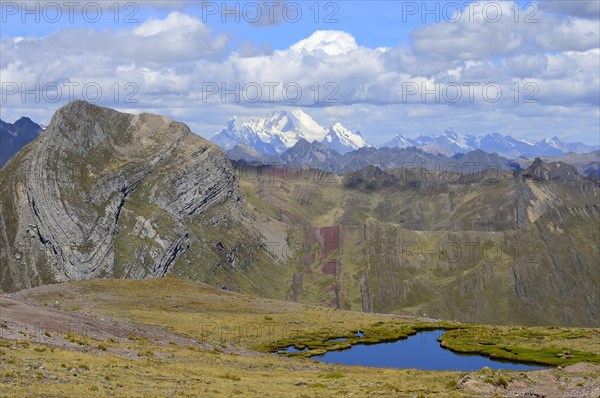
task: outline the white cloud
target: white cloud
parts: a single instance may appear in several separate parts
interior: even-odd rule
[[[560,19],[555,16],[538,11],[529,20],[525,18],[525,12],[521,11],[516,22],[513,2],[491,2],[501,11],[497,14],[483,12],[485,2],[476,2],[466,7],[457,23],[446,22],[425,26],[414,31],[412,35],[415,51],[423,57],[448,61],[455,60],[472,60],[493,57],[502,57],[523,54],[530,54],[546,51],[584,51],[598,47],[600,43],[600,30],[598,20],[589,20],[571,17]]]
[[[313,54],[321,51],[330,56],[335,56],[345,54],[358,49],[358,46],[354,37],[346,32],[340,31],[328,31],[320,30],[315,32],[308,38],[300,41],[290,47],[291,50],[301,53],[305,52]]]
[[[584,51],[600,47],[600,33],[598,20],[590,20],[569,18],[539,33],[536,38],[536,42],[546,51]]]
[[[178,12],[172,12],[164,19],[158,19],[151,17],[150,19],[133,29],[135,35],[147,37],[165,33],[169,34],[184,35],[190,32],[201,32],[205,33],[208,31],[200,20],[189,15]]]
[[[597,20],[600,16],[600,2],[596,0],[547,0],[540,3],[540,8],[545,11],[555,12],[560,14],[564,14],[579,17],[593,19]]]
[[[413,35],[413,46],[371,48],[359,45],[351,34],[341,31],[318,31],[282,50],[276,51],[247,42],[237,50],[227,54],[229,42],[226,35],[216,35],[196,17],[180,12],[172,12],[164,18],[151,18],[130,30],[64,29],[41,37],[5,38],[0,41],[2,82],[26,83],[28,88],[36,83],[75,81],[82,85],[91,82],[99,83],[106,91],[101,104],[121,108],[135,107],[122,101],[127,83],[136,83],[137,108],[151,109],[188,121],[199,129],[211,128],[225,122],[228,114],[263,114],[269,110],[289,106],[311,106],[314,114],[328,120],[337,115],[366,134],[393,134],[400,125],[405,132],[438,132],[447,127],[450,119],[455,129],[478,134],[491,126],[500,131],[517,135],[524,125],[531,134],[560,128],[573,134],[590,134],[599,122],[593,116],[599,105],[600,67],[599,22],[574,15],[563,17],[539,11],[539,24],[516,24],[509,18],[494,24],[476,18],[474,22],[442,23],[419,28]],[[466,82],[499,83],[503,89],[503,97],[496,103],[490,104],[477,95],[474,102],[464,101],[454,104],[443,100],[436,104],[429,96],[423,105],[421,94],[405,97],[406,84],[452,84],[462,85]],[[210,96],[208,102],[202,91],[207,82],[232,89],[236,84],[258,83],[264,89],[261,101],[236,103],[232,94],[222,103],[220,94]],[[23,104],[18,95],[13,95],[3,106],[3,113],[20,112],[30,106],[32,116],[50,112],[61,104]],[[296,105],[285,100],[281,87],[288,83],[298,83],[302,89],[302,96]],[[523,104],[523,86],[527,83],[536,83],[538,104]],[[274,103],[269,102],[265,83],[278,82]],[[511,88],[517,82],[520,86],[520,96],[515,103]],[[120,96],[115,103],[111,88],[115,83],[119,83]],[[339,102],[335,104],[323,102],[327,95]],[[315,104],[316,89],[319,101]],[[573,110],[566,113],[557,109]]]
[[[2,67],[20,61],[39,72],[39,79],[43,81],[66,78],[81,74],[81,68],[91,67],[97,75],[114,72],[115,68],[124,63],[132,63],[140,67],[150,66],[157,67],[208,58],[216,60],[220,58],[228,42],[224,35],[215,36],[196,18],[173,11],[163,21],[152,18],[132,31],[124,30],[64,29],[42,37],[27,37],[17,42],[13,39],[7,37],[2,39]],[[47,70],[47,61],[52,62],[60,61],[56,69]]]

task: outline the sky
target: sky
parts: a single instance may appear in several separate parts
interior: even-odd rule
[[[0,0],[0,69],[1,99],[0,118],[11,123],[23,115],[46,125],[58,108],[75,98],[133,113],[146,112],[157,113],[187,123],[194,132],[206,138],[224,127],[231,116],[242,118],[265,115],[276,110],[302,109],[325,127],[339,121],[350,130],[359,130],[370,144],[380,144],[399,134],[413,138],[423,134],[438,134],[449,128],[463,134],[483,135],[496,132],[531,141],[556,136],[565,141],[582,141],[594,146],[600,144],[600,0],[541,1],[280,1],[10,1]]]

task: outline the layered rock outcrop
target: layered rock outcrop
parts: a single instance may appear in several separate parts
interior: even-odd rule
[[[0,238],[2,253],[0,260],[0,279],[2,290],[15,290],[45,283],[100,277],[129,277],[138,278],[164,275],[192,245],[218,263],[218,254],[211,246],[221,240],[219,236],[205,237],[201,227],[203,216],[212,208],[219,206],[223,221],[244,217],[235,211],[241,199],[231,165],[219,148],[192,133],[187,126],[160,116],[147,114],[131,115],[92,105],[83,101],[75,101],[57,111],[45,132],[33,143],[15,156],[1,171]],[[210,270],[210,264],[202,264],[203,269]],[[251,228],[247,228],[246,235],[253,235]]]

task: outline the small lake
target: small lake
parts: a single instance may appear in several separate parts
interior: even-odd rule
[[[548,367],[495,360],[475,354],[458,354],[446,349],[442,348],[437,340],[444,332],[443,330],[421,332],[406,339],[393,342],[364,345],[354,345],[350,348],[342,351],[331,351],[319,356],[313,356],[312,358],[322,362],[335,364],[369,366],[374,367],[405,368],[412,368],[424,370],[446,370],[469,371],[479,370],[485,366],[494,369],[500,369],[524,371],[544,369]]]

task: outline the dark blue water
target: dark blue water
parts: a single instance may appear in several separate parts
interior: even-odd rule
[[[502,369],[523,371],[544,369],[546,367],[500,361],[477,355],[469,355],[457,354],[441,347],[437,340],[445,331],[439,331],[422,332],[403,340],[389,343],[380,343],[372,345],[355,345],[348,349],[341,351],[331,351],[321,356],[311,357],[322,362],[338,364],[398,368],[412,368],[426,370],[453,370],[468,371],[479,370],[485,366],[494,369]]]

